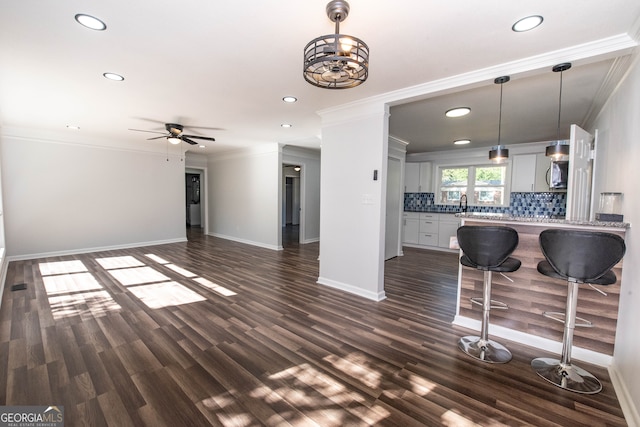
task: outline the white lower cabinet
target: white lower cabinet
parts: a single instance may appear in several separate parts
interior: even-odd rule
[[[452,214],[434,213],[404,212],[403,216],[404,220],[403,233],[403,244],[419,247],[421,246],[435,248],[442,248],[449,249],[450,237],[456,235],[456,231],[459,225],[459,219]]]
[[[438,246],[445,248],[450,248],[451,237],[457,237],[457,230],[461,221],[453,215],[449,215],[443,214],[440,218],[439,225],[438,242]]]

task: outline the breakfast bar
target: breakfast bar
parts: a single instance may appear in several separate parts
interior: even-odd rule
[[[558,218],[522,217],[501,214],[461,213],[456,215],[461,221],[461,225],[489,226],[496,225],[511,227],[518,232],[519,243],[512,255],[523,263],[517,271],[503,275],[497,274],[493,275],[492,298],[508,304],[507,310],[492,310],[489,334],[553,352],[560,352],[563,335],[563,324],[544,317],[542,312],[564,312],[567,298],[566,282],[542,275],[537,270],[538,263],[545,259],[540,249],[538,239],[543,230],[555,228],[605,232],[620,235],[623,239],[629,224],[621,222],[575,221]],[[592,327],[576,327],[574,337],[575,357],[595,364],[608,365],[611,360],[614,348],[623,260],[612,269],[618,279],[615,284],[602,287],[582,285],[578,296],[577,316],[587,319],[593,323]],[[483,289],[483,275],[481,271],[460,266],[458,278],[458,301],[454,324],[478,330],[482,313],[478,306],[471,303],[470,298],[481,296]]]

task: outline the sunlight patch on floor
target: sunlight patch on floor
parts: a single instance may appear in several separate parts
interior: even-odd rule
[[[101,285],[91,273],[76,273],[74,274],[63,274],[43,277],[43,281],[47,295],[54,295],[66,293],[79,292],[102,289]]]
[[[224,296],[233,296],[238,294],[222,286],[216,284],[207,279],[200,277],[193,279],[193,280],[201,285],[206,287]]]
[[[96,291],[94,292],[85,292],[67,295],[62,295],[49,297],[49,302],[54,320],[56,320],[67,317],[76,316],[86,319],[104,316],[110,312],[121,310],[121,306],[115,302],[107,291]]]
[[[66,317],[79,316],[84,319],[103,316],[112,311],[121,309],[121,307],[111,296],[88,270],[82,261],[77,260],[69,261],[47,262],[39,264],[45,291],[47,295],[53,318],[57,320]]]
[[[152,267],[144,266],[146,267],[124,268],[126,269],[109,270],[109,273],[124,286],[128,287],[129,286],[160,282],[170,281],[172,279],[158,271]]]
[[[39,269],[43,277],[44,276],[54,275],[57,274],[70,273],[87,272],[88,270],[82,261],[78,260],[71,260],[69,261],[47,262],[39,264]]]
[[[154,254],[145,254],[145,256],[154,261],[160,264],[167,264],[170,262]]]
[[[176,282],[167,282],[135,286],[128,288],[130,292],[138,298],[150,308],[154,309],[193,303],[206,300],[206,298],[182,285]]]
[[[96,258],[96,262],[98,262],[102,268],[108,270],[112,269],[138,267],[146,265],[140,261],[132,256],[121,256],[119,257]]]
[[[197,276],[197,275],[185,269],[174,264],[167,264],[164,266],[179,274],[187,278],[192,278]]]

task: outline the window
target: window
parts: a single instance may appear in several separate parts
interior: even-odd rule
[[[505,202],[506,165],[476,165],[472,166],[440,167],[439,184],[440,191],[439,200],[439,204],[458,204],[462,195],[466,195],[468,204],[472,205],[495,206],[503,206]]]

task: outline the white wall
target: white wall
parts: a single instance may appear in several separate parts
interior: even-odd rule
[[[282,159],[285,164],[297,164],[301,165],[301,190],[303,197],[302,201],[301,199],[304,230],[302,230],[301,243],[307,243],[319,241],[320,230],[320,153],[316,151],[295,147],[285,146],[282,150]]]
[[[262,145],[254,149],[248,149],[210,156],[208,167],[209,234],[219,237],[272,249],[282,249],[281,237],[279,193],[281,184],[281,157],[278,143]]]
[[[386,175],[388,148],[388,108],[381,103],[371,106],[347,106],[343,109],[322,112],[321,210],[320,225],[320,275],[318,283],[334,287],[375,300],[384,299],[384,222],[386,202]],[[373,180],[374,170],[378,170],[378,180]]]
[[[616,389],[620,400],[628,406],[625,415],[630,425],[640,425],[640,336],[637,329],[640,321],[640,263],[636,262],[640,259],[640,196],[637,185],[640,179],[640,65],[637,56],[627,75],[600,113],[591,132],[598,131],[598,143],[603,150],[604,155],[599,156],[594,191],[595,197],[599,197],[600,192],[611,191],[624,192],[623,209],[624,220],[632,224],[626,235],[627,251],[623,261],[623,269],[619,312],[612,373],[618,381]]]
[[[12,259],[37,257],[55,254],[84,252],[99,249],[143,245],[185,240],[184,183],[184,162],[174,156],[167,161],[166,154],[58,142],[54,141],[4,136],[2,140],[2,178],[6,245],[8,256]]]

